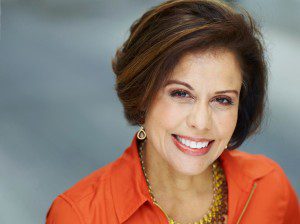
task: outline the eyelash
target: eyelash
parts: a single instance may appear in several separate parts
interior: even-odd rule
[[[175,91],[171,91],[170,96],[173,97],[180,98],[184,98],[186,97],[178,96],[178,94],[186,94],[190,95],[187,91],[183,90],[173,90]],[[226,100],[229,102],[227,103],[221,103],[222,105],[229,106],[234,104],[232,100],[230,98],[226,97],[216,97],[215,99],[219,102],[218,100],[220,99],[222,100]]]

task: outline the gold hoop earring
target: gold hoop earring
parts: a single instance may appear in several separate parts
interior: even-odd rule
[[[140,129],[137,133],[137,137],[139,140],[143,140],[146,139],[147,136],[143,126],[142,125]]]

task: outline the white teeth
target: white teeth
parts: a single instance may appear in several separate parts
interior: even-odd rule
[[[203,147],[202,146],[201,142],[198,142],[197,144],[197,148]]]
[[[191,148],[197,148],[197,143],[192,141],[190,145]]]
[[[186,144],[184,145],[190,146],[191,142],[190,140],[186,140]]]
[[[208,143],[210,142],[206,141],[208,142],[197,142],[189,140],[182,138],[181,138],[178,136],[176,136],[179,141],[183,144],[191,148],[202,148],[207,147]]]

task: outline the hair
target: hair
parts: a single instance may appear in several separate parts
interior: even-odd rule
[[[151,8],[131,25],[129,37],[117,51],[112,61],[112,67],[116,77],[115,89],[124,108],[125,119],[132,125],[139,125],[144,123],[149,107],[156,94],[169,78],[174,68],[182,56],[189,52],[225,49],[232,51],[235,55],[239,63],[243,79],[240,94],[237,125],[226,149],[232,150],[238,147],[250,136],[258,132],[262,122],[265,108],[267,85],[267,65],[264,54],[263,38],[258,26],[246,10],[239,6],[213,0],[170,0]]]

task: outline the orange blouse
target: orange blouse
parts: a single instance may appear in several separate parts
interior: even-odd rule
[[[160,208],[155,205],[151,200],[139,160],[137,145],[136,134],[130,145],[119,159],[97,170],[80,181],[68,190],[57,197],[52,204],[46,216],[46,224],[149,224],[168,224],[167,218]],[[299,202],[296,194],[287,177],[281,167],[274,161],[262,155],[254,155],[237,150],[230,151],[226,150],[219,156],[226,176],[228,187],[228,224],[300,224],[300,215]]]

